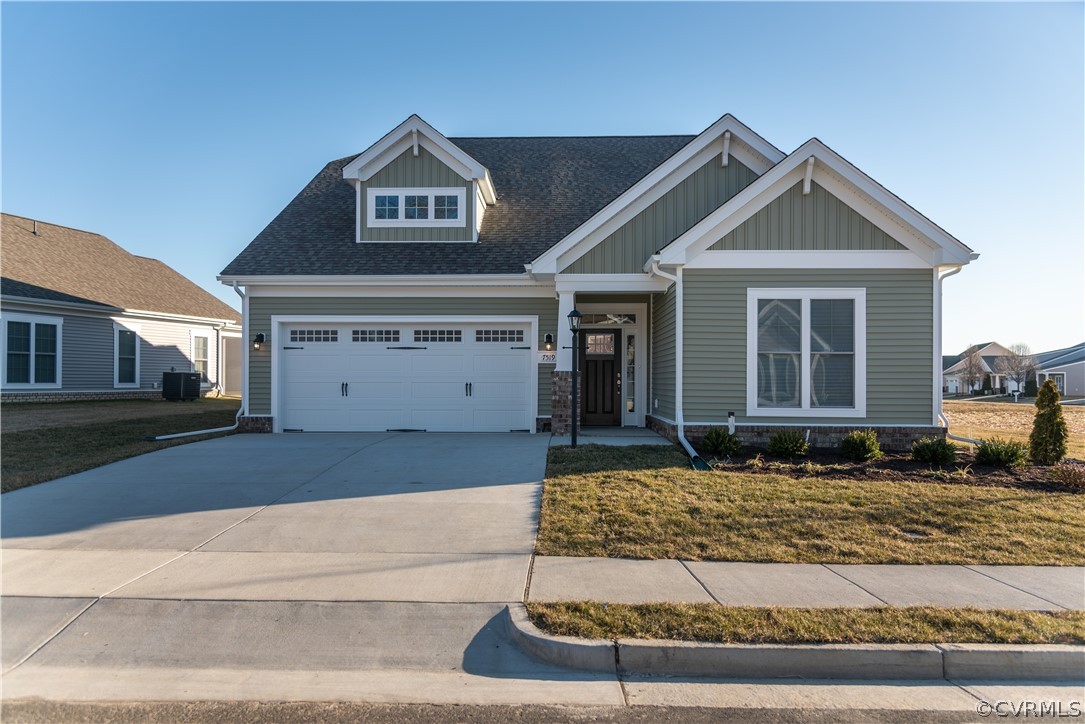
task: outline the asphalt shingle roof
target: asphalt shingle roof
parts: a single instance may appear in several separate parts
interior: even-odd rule
[[[477,244],[421,243],[355,243],[355,190],[342,178],[342,170],[356,155],[330,162],[221,273],[226,276],[273,275],[406,275],[458,274],[520,274],[524,266],[563,238],[695,137],[687,136],[454,138],[448,139],[489,169],[499,200],[486,211]]]
[[[35,236],[33,220],[2,213],[0,257],[0,295],[42,300],[96,305],[109,309],[134,310],[233,321],[240,320],[240,313],[158,260],[132,255],[102,235],[38,221]]]

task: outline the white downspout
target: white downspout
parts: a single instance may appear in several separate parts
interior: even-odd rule
[[[980,446],[981,441],[954,435],[949,432],[950,423],[943,410],[942,397],[942,370],[941,366],[942,356],[942,284],[945,279],[960,272],[964,265],[959,265],[943,275],[939,275],[936,270],[935,293],[935,317],[937,321],[934,343],[934,364],[936,371],[934,387],[935,395],[936,422],[941,422],[946,429],[948,438],[954,440]]]
[[[675,276],[659,270],[659,259],[652,258],[651,274],[674,281],[676,286],[675,337],[675,411],[676,432],[678,439],[690,458],[692,466],[696,469],[708,469],[707,465],[694,450],[684,434],[683,387],[684,348],[683,271],[682,267],[677,267]]]

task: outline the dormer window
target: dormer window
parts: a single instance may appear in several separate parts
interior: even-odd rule
[[[396,189],[369,188],[367,192],[367,226],[372,227],[462,227],[467,224],[463,211],[466,201],[466,188],[418,188]]]

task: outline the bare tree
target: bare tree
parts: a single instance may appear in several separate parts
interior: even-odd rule
[[[1028,345],[1019,343],[1008,347],[1009,354],[998,359],[996,372],[1001,375],[1015,382],[1019,391],[1023,393],[1026,381],[1035,375],[1037,368],[1037,363]]]
[[[963,365],[959,374],[964,387],[963,392],[968,395],[974,388],[979,387],[985,373],[982,359],[979,353],[979,347],[971,344],[962,357],[962,361]]]

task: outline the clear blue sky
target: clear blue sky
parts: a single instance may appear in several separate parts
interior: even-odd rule
[[[4,211],[102,233],[133,253],[159,258],[237,307],[238,299],[214,278],[328,160],[360,152],[413,112],[447,135],[592,135],[697,133],[729,111],[787,153],[815,135],[983,256],[946,284],[944,342],[948,352],[985,339],[1029,343],[1037,352],[1083,340],[1085,77],[1083,4],[509,4],[5,3],[2,12],[2,204]]]

